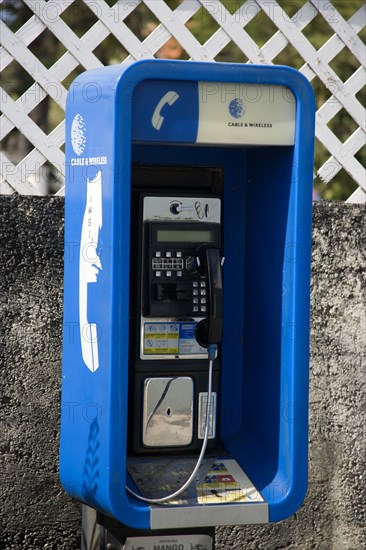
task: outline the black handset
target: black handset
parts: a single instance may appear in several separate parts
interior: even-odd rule
[[[222,288],[221,261],[220,252],[218,248],[203,247],[199,253],[199,257],[200,269],[207,274],[207,293],[208,293],[206,318],[202,320],[197,324],[195,333],[197,341],[201,346],[206,347],[210,344],[217,344],[221,342],[222,336],[223,303]]]

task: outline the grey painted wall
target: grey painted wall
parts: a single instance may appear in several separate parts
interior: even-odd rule
[[[0,504],[0,549],[36,549],[45,548],[72,550],[80,547],[80,507],[64,494],[58,480],[59,407],[61,368],[63,211],[63,199],[12,197],[1,196],[0,201],[0,363],[1,375]],[[319,203],[314,206],[314,234],[312,288],[310,430],[309,492],[304,504],[295,516],[279,524],[218,529],[217,550],[313,550],[363,550],[366,546],[365,426],[366,422],[365,400],[366,314],[365,279],[366,257],[366,208],[358,205]]]

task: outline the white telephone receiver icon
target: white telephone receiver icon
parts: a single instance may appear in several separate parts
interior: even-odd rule
[[[93,283],[97,283],[99,273],[102,269],[101,261],[98,252],[98,247],[99,233],[102,226],[102,173],[100,170],[94,179],[87,179],[87,194],[80,243],[79,272],[79,305],[80,337],[82,356],[85,364],[91,372],[95,372],[99,367],[98,336],[97,324],[89,321],[88,316],[88,286]]]
[[[151,121],[154,128],[159,131],[164,121],[164,117],[161,114],[162,109],[167,103],[171,106],[178,100],[180,96],[177,92],[173,91],[169,91],[163,96],[157,105],[154,111]]]

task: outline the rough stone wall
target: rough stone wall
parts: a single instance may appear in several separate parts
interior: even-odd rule
[[[63,213],[63,200],[56,198],[2,197],[0,201],[0,435],[0,549],[31,550],[43,548],[71,550],[80,548],[80,509],[61,489],[58,478],[59,404],[61,372]],[[217,550],[363,550],[366,546],[365,426],[366,422],[365,398],[366,316],[365,276],[366,266],[366,208],[358,205],[319,203],[314,206],[314,222],[312,288],[310,430],[309,490],[304,505],[292,518],[274,525],[219,528],[217,534]]]
[[[10,197],[0,196],[0,418],[0,549],[34,549],[49,548],[70,550],[79,548],[80,534],[80,509],[63,491],[58,480],[58,461],[62,320],[63,264],[63,200],[16,196]]]
[[[310,387],[309,479],[308,492],[303,505],[294,516],[282,522],[268,526],[250,526],[220,529],[217,550],[364,550],[366,546],[366,442],[365,438],[366,410],[366,212],[365,206],[322,202],[314,205],[313,218],[312,286],[311,297],[311,362]]]

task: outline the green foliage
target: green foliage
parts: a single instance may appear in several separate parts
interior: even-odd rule
[[[364,4],[363,0],[335,0],[326,4],[326,18],[319,14],[301,31],[317,51],[333,36],[334,32],[330,24],[337,21],[341,15],[346,21]],[[235,21],[244,20],[245,30],[258,46],[263,46],[277,31],[276,27],[268,16],[254,3],[243,0],[222,0],[222,3],[234,17]],[[358,187],[352,179],[342,168],[335,176],[327,186],[317,177],[314,182],[316,190],[323,199],[344,200]],[[190,29],[200,42],[204,43],[219,27],[217,21],[202,8],[192,19],[189,25]],[[331,61],[330,66],[343,83],[359,68],[359,62],[347,48],[343,48],[339,54]],[[327,125],[343,144],[357,128],[357,124],[343,108]],[[285,65],[300,69],[306,62],[292,44],[288,44],[272,61],[276,64]],[[248,62],[248,60],[236,44],[231,42],[216,56],[216,61],[231,62]],[[283,17],[294,18],[299,21],[302,8],[306,4],[306,0],[291,1],[283,0],[278,0],[278,4],[284,9]],[[317,110],[332,96],[333,88],[329,89],[316,77],[312,82],[316,98]],[[315,162],[315,172],[324,164],[329,157],[329,151],[316,139]],[[364,148],[355,156],[361,164],[366,165],[366,149]],[[356,97],[365,106],[365,88]],[[365,42],[366,34],[365,26],[358,36]],[[216,12],[216,16],[227,19],[225,11]],[[330,165],[327,174],[332,175],[332,169],[335,174],[335,166]]]
[[[220,24],[230,20],[229,12],[236,22],[240,22],[245,31],[260,48],[274,35],[279,32],[268,16],[259,8],[258,4],[244,0],[221,0],[224,8],[215,3],[209,4],[207,10],[202,8],[185,24],[200,43],[204,44],[220,30]],[[334,0],[325,4],[326,17],[318,14],[302,31],[317,51],[330,39],[334,32],[331,27],[332,21],[337,22],[340,16],[347,20],[364,4],[364,0]],[[97,22],[97,18],[81,0],[77,0],[63,12],[62,17],[79,38]],[[322,198],[345,200],[357,186],[345,171],[341,170],[327,186],[317,178],[314,185]],[[123,22],[143,41],[160,22],[142,1]],[[66,51],[64,47],[49,31],[45,31],[30,47],[34,54],[48,67],[52,66],[57,59]],[[12,63],[2,74],[3,85],[11,96],[16,100],[32,83],[32,79],[18,64]],[[0,6],[0,16],[12,30],[16,31],[32,14],[22,0],[3,0]],[[111,34],[93,52],[103,64],[120,63],[129,55],[124,48]],[[346,82],[359,67],[359,63],[346,47],[331,61],[330,66],[342,82]],[[357,128],[357,124],[343,108],[328,124],[341,142],[345,142]],[[299,69],[306,63],[300,53],[289,43],[274,59],[273,63],[286,65]],[[248,59],[234,42],[230,41],[225,48],[216,54],[215,61],[247,63]],[[284,11],[281,17],[298,19],[307,0],[278,0],[279,5]],[[43,108],[44,128],[52,129],[61,119],[63,114],[53,101],[49,101],[47,108]],[[317,108],[321,107],[332,95],[333,90],[329,90],[316,76],[312,82],[316,97]],[[323,145],[317,141],[315,155],[315,172],[319,169],[329,157],[329,153]],[[79,66],[63,83],[67,88],[75,76],[84,69]],[[183,0],[165,0],[170,9],[175,11]],[[366,151],[362,150],[355,156],[360,163],[366,164]],[[365,87],[356,97],[365,107]],[[365,42],[366,37],[366,27],[358,35]],[[190,58],[184,50],[178,52],[181,58]],[[110,6],[114,6],[117,0],[106,0]],[[329,166],[329,173],[335,167]]]

